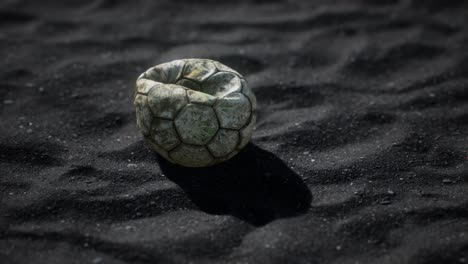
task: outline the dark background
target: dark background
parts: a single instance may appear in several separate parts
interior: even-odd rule
[[[252,263],[468,263],[468,7],[465,1],[366,1],[313,1],[123,1],[2,0],[0,8],[0,263]],[[237,70],[246,77],[259,102],[259,116],[252,143],[232,160],[215,167],[200,169],[181,168],[160,160],[144,143],[136,128],[132,99],[135,79],[148,67],[174,59],[191,57],[215,59]]]

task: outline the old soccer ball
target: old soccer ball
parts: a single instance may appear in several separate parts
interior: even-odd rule
[[[250,140],[256,120],[256,98],[248,86],[246,80],[236,71],[216,61],[205,59],[181,59],[158,65],[147,70],[137,79],[134,103],[136,110],[137,126],[144,136],[149,145],[163,157],[171,162],[188,167],[201,167],[210,166],[228,159],[237,154]]]

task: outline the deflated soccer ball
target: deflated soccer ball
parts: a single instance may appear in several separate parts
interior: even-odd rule
[[[256,120],[256,98],[249,88],[245,79],[236,71],[216,61],[205,59],[182,59],[158,65],[147,70],[137,78],[134,103],[136,110],[137,126],[151,147],[163,157],[171,162],[188,167],[199,167],[210,166],[228,159],[237,154],[250,140]]]

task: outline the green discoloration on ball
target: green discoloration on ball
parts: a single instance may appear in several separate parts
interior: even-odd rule
[[[177,117],[174,122],[180,137],[183,142],[190,144],[202,145],[207,144],[210,140],[216,133],[218,129],[218,122],[215,114],[212,108],[208,106],[192,104],[190,104],[185,107]]]
[[[214,108],[218,117],[220,121],[220,125],[222,128],[237,129],[241,129],[248,121],[251,115],[251,107],[249,101],[246,96],[240,93],[232,93],[220,99],[216,104]]]
[[[218,62],[206,59],[184,59],[161,64],[149,69],[138,77],[134,103],[137,117],[137,126],[141,131],[149,145],[162,156],[171,162],[190,167],[198,167],[209,166],[226,160],[237,154],[250,140],[256,120],[256,99],[243,77],[236,71]]]

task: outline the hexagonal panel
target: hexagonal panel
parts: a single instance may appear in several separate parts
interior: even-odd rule
[[[152,125],[151,130],[151,135],[156,144],[157,144],[166,150],[170,150],[177,146],[180,142],[178,135],[174,127],[173,121],[155,118]]]
[[[229,67],[219,62],[215,61],[213,61],[214,64],[219,71],[231,72],[239,76],[243,76],[241,74]]]
[[[164,85],[156,86],[151,89],[148,94],[148,103],[153,113],[157,117],[164,118],[173,119],[175,116],[187,103],[186,93],[184,88],[178,85],[172,84],[166,84]]]
[[[252,116],[250,121],[248,125],[240,131],[240,141],[238,146],[237,147],[239,150],[246,146],[250,140],[253,133],[256,121],[256,117],[257,117],[256,113],[252,113]]]
[[[200,83],[202,82],[214,73],[215,73],[217,69],[216,68],[212,62],[207,60],[193,59],[189,59],[186,63],[183,75],[186,78],[194,80]]]
[[[241,80],[242,86],[242,93],[249,98],[252,107],[252,111],[256,111],[257,107],[257,101],[255,96],[251,89],[249,87],[246,81],[245,80]]]
[[[232,73],[224,72],[218,72],[209,77],[202,85],[202,91],[208,94],[220,97],[227,95],[227,94],[240,91],[242,87],[241,80],[239,77]]]
[[[205,93],[191,90],[187,90],[187,95],[190,103],[193,103],[206,105],[213,106],[216,101],[216,97],[213,96]]]
[[[175,60],[170,62],[169,62],[158,65],[149,69],[145,72],[145,78],[167,84],[174,83],[180,77],[181,73],[182,70],[185,64],[185,60]]]
[[[239,135],[238,131],[232,130],[223,129],[219,129],[216,135],[215,136],[207,146],[210,151],[213,155],[216,158],[225,156],[229,154],[234,150],[238,143],[239,139]]]
[[[219,121],[222,128],[239,129],[243,127],[248,121],[250,117],[251,113],[251,108],[250,103],[246,96],[240,93],[234,93],[226,96],[218,100],[214,107]]]
[[[136,111],[136,120],[137,126],[142,133],[144,135],[148,135],[150,134],[150,130],[151,122],[153,118],[153,116],[148,105],[147,98],[147,96],[139,94],[135,95],[134,103]]]
[[[202,167],[210,165],[214,161],[211,155],[208,151],[204,146],[199,146],[187,145],[182,143],[180,146],[170,152],[169,155],[175,162],[181,165],[188,167]]]
[[[183,142],[191,144],[202,145],[207,144],[216,133],[218,129],[218,124],[215,113],[211,107],[195,104],[189,104],[181,110],[180,114],[176,117],[175,122],[176,127],[180,137]]]
[[[191,89],[199,91],[200,89],[200,85],[197,83],[193,81],[188,79],[183,78],[178,81],[177,80],[177,85],[178,84],[185,87],[189,89]]]

